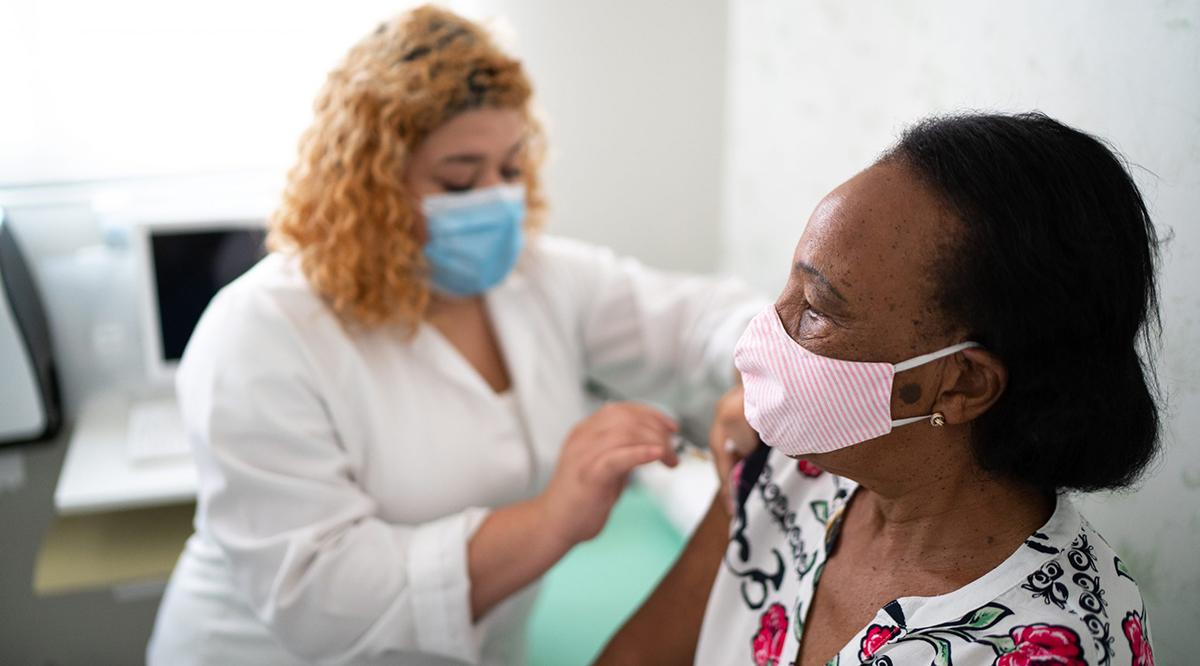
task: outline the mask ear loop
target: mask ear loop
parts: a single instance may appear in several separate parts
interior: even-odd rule
[[[898,373],[929,363],[933,361],[959,352],[963,350],[971,348],[982,347],[980,343],[969,341],[965,341],[937,351],[918,356],[894,365],[894,372]]]
[[[937,351],[918,356],[894,365],[894,374],[908,370],[954,354],[966,349],[982,347],[979,343],[971,341],[965,341]],[[939,412],[933,414],[921,416],[909,417],[892,421],[893,428],[928,420],[935,428],[945,425],[944,415]]]

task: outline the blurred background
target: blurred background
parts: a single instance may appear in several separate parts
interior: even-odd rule
[[[825,193],[873,160],[909,121],[933,113],[966,109],[1039,110],[1109,140],[1128,157],[1167,243],[1162,274],[1164,337],[1159,373],[1169,402],[1164,456],[1136,492],[1080,498],[1083,510],[1131,566],[1145,594],[1160,664],[1188,663],[1200,614],[1200,243],[1200,0],[1015,0],[999,3],[757,0],[611,0],[602,3],[541,0],[466,0],[442,4],[473,18],[486,19],[530,69],[551,138],[548,180],[552,232],[598,242],[661,267],[738,274],[771,296],[778,291],[808,214]],[[75,451],[126,436],[125,408],[154,392],[155,357],[146,353],[142,226],[159,221],[239,220],[251,226],[270,212],[325,74],[357,39],[412,3],[359,0],[355,2],[3,0],[0,4],[0,202],[42,293],[64,398],[64,428],[48,442],[0,449],[0,664],[127,664],[140,662],[165,573],[189,529],[188,475],[159,458],[154,479],[106,474],[103,459]],[[667,567],[709,497],[676,492],[650,477],[624,497],[607,531],[552,570],[532,630],[534,663],[585,663]]]

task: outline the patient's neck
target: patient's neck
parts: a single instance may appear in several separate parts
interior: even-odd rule
[[[944,570],[970,581],[1003,561],[1031,534],[1046,523],[1055,508],[1055,498],[1018,481],[998,477],[983,471],[975,461],[968,441],[941,447],[930,457],[921,456],[907,464],[893,464],[846,475],[861,485],[847,512],[847,528],[853,513],[854,532],[871,544],[871,549],[886,561],[906,562],[927,570]]]

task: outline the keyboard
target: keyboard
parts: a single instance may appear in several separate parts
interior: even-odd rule
[[[190,456],[190,450],[177,403],[174,397],[167,397],[135,402],[131,405],[128,418],[127,441],[127,455],[131,462],[139,462]]]

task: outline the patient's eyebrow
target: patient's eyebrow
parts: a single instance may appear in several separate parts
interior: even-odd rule
[[[815,267],[807,262],[801,261],[797,261],[795,265],[796,269],[804,272],[815,279],[821,286],[832,294],[838,299],[844,303],[848,304],[849,302],[834,285],[830,282],[828,278]]]

